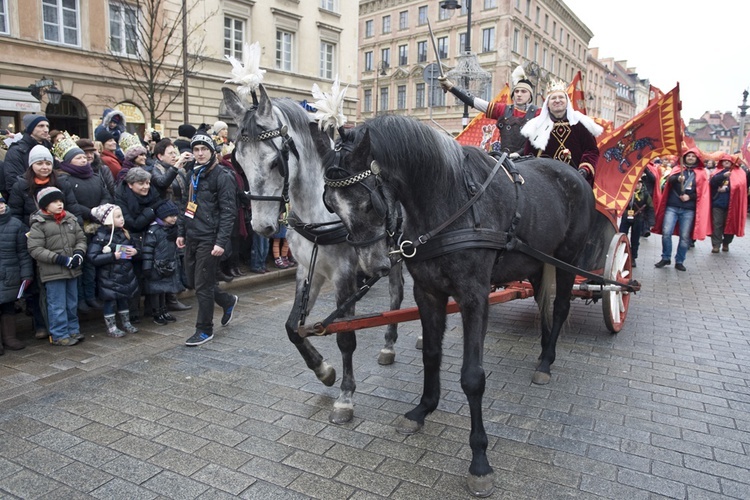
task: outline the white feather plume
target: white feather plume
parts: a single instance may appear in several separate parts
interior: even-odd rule
[[[523,66],[519,64],[514,70],[511,75],[512,87],[516,87],[519,81],[527,79]]]
[[[330,94],[323,92],[316,83],[312,85],[312,95],[316,100],[313,105],[318,110],[314,116],[317,121],[321,130],[326,130],[330,127],[336,129],[342,126],[346,123],[347,119],[343,113],[343,105],[345,96],[348,86],[340,91],[340,83],[337,75],[332,85]]]
[[[224,56],[233,66],[231,73],[233,77],[224,82],[238,84],[237,91],[241,97],[246,98],[252,91],[256,90],[263,81],[266,70],[260,69],[261,49],[259,41],[252,44],[244,43],[243,58],[241,62],[231,56]]]

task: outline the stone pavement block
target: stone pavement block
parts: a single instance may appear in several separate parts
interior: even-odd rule
[[[310,453],[303,451],[297,451],[283,460],[284,464],[296,469],[312,473],[323,477],[332,478],[341,471],[345,464],[337,460],[322,456],[318,453]]]
[[[331,448],[335,443],[331,441],[299,432],[294,431],[290,431],[276,441],[280,444],[284,444],[296,450],[302,450],[321,455]]]
[[[34,471],[47,475],[73,462],[71,458],[42,447],[37,447],[14,458],[14,462]],[[0,461],[0,476],[4,476],[3,470],[2,461]]]
[[[646,458],[656,460],[675,465],[682,465],[683,453],[662,448],[655,445],[648,444],[627,440],[623,440],[621,448],[622,452],[627,453]],[[655,434],[654,441],[656,441],[656,436]]]
[[[280,462],[286,457],[293,453],[294,449],[286,445],[266,440],[259,437],[251,437],[236,446],[236,448],[247,453],[273,461]]]
[[[164,445],[156,444],[140,437],[133,435],[126,435],[125,437],[109,445],[112,449],[139,459],[145,460],[153,456],[162,451],[165,447]]]
[[[348,498],[355,493],[356,488],[332,479],[328,479],[307,473],[303,473],[289,485],[289,489],[308,496],[305,498],[316,498],[323,499],[334,498],[338,499]]]
[[[538,432],[532,432],[529,438],[529,444],[537,445],[544,448],[548,448],[575,454],[584,455],[586,454],[587,444],[562,437],[548,435]]]
[[[101,470],[110,474],[115,477],[126,480],[135,484],[140,484],[159,473],[162,469],[143,460],[125,455],[120,455],[119,457],[101,466]]]
[[[301,475],[305,469],[267,460],[259,457],[255,457],[243,465],[239,470],[243,473],[247,475],[282,487],[286,487]]]
[[[104,500],[109,500],[115,498],[125,498],[135,500],[150,500],[158,497],[158,494],[118,478],[115,478],[91,492],[91,496]]]
[[[242,473],[219,466],[215,464],[210,464],[200,469],[193,474],[192,478],[203,483],[210,485],[217,489],[231,494],[235,496],[244,491],[254,483],[256,479]]]
[[[691,485],[703,490],[714,492],[719,492],[721,491],[719,478],[711,475],[700,472],[687,469],[685,467],[672,465],[654,461],[651,470],[651,474],[656,476],[674,481],[686,485]]]
[[[610,464],[643,472],[649,472],[651,460],[617,450],[612,450],[592,445],[590,446],[586,455],[589,459]]]
[[[726,479],[720,479],[722,493],[725,495],[733,498],[744,499],[750,498],[750,485],[746,482],[739,482]],[[697,494],[694,498],[698,498]],[[690,489],[688,489],[689,493]]]
[[[187,476],[191,475],[201,468],[211,463],[192,454],[185,453],[174,449],[167,448],[149,459],[148,462],[160,467],[174,472],[181,475]]]
[[[25,469],[16,471],[12,475],[0,477],[0,492],[6,492],[19,498],[39,498],[59,488],[62,484],[48,476],[42,475]]]
[[[208,462],[218,464],[230,469],[236,470],[253,458],[251,455],[237,449],[217,443],[209,443],[194,453],[195,456],[205,459]]]
[[[349,464],[369,470],[373,470],[387,458],[379,454],[367,452],[360,448],[351,447],[344,444],[336,444],[325,453],[325,457],[329,458],[340,463],[344,463]]]
[[[440,472],[422,465],[392,459],[383,461],[375,471],[387,477],[391,477],[421,485],[429,488],[433,487],[441,476]]]
[[[142,486],[161,495],[166,498],[175,499],[188,499],[197,498],[209,489],[207,485],[187,477],[176,474],[170,471],[163,471],[156,476],[146,481]]]
[[[58,452],[62,452],[85,441],[69,433],[58,430],[59,429],[50,428],[27,438],[31,442],[38,444],[47,448]],[[25,446],[30,447],[28,443]]]
[[[387,496],[391,494],[398,485],[400,481],[394,478],[385,477],[378,473],[369,471],[352,466],[345,466],[343,470],[335,477],[337,481],[350,485],[355,488],[365,490],[383,496]]]
[[[62,451],[63,454],[80,462],[84,463],[95,468],[99,467],[103,464],[120,456],[119,452],[88,441],[84,441]]]
[[[420,459],[425,453],[425,451],[421,449],[401,446],[399,443],[379,438],[373,440],[365,449],[365,450],[375,454],[379,454],[387,457],[394,458],[413,463]]]
[[[635,471],[628,469],[621,469],[618,473],[618,482],[631,486],[637,486],[638,488],[671,498],[684,498],[686,495],[686,486],[678,481],[659,478],[652,475]]]
[[[113,476],[96,468],[80,462],[73,462],[51,473],[49,476],[65,484],[78,491],[85,492],[90,492],[111,480]]]
[[[189,433],[175,430],[170,430],[154,438],[154,442],[168,446],[187,453],[192,453],[204,446],[209,442],[205,439],[201,438]]]
[[[244,500],[266,500],[270,499],[293,500],[306,500],[311,498],[309,495],[298,493],[289,489],[258,480],[252,485],[238,496],[240,498]]]

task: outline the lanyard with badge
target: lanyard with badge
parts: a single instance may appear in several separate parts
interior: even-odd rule
[[[200,175],[205,167],[204,167],[196,171],[194,169],[193,176],[190,182],[191,182],[191,190],[190,199],[187,204],[184,216],[193,219],[197,210],[198,206],[196,202],[197,198],[197,193],[200,179]]]

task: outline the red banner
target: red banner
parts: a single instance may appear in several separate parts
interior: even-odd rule
[[[658,88],[652,85],[650,85],[649,94],[649,100],[648,105],[650,105],[662,98],[664,95],[663,91],[662,91]]]
[[[622,126],[607,134],[600,136],[598,143],[600,154],[595,176],[594,191],[597,202],[621,216],[632,195],[637,181],[641,176],[648,162],[653,158],[666,155],[680,155],[682,143],[679,90],[679,83],[674,89],[660,98]]]
[[[579,69],[566,91],[574,110],[579,111],[584,114],[587,114],[585,102],[585,98],[582,85],[582,75]]]
[[[484,113],[478,113],[462,132],[456,136],[456,140],[463,145],[469,145],[481,147],[489,152],[492,143],[500,140],[499,135],[499,131],[496,126],[496,120],[491,119],[486,117]],[[510,104],[510,86],[506,83],[502,90],[495,96],[492,102],[496,102]]]

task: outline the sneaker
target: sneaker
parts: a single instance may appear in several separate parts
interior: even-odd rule
[[[156,315],[153,315],[153,322],[158,325],[162,326],[167,324],[168,322],[161,313]]]
[[[162,318],[168,322],[176,322],[177,320],[175,317],[168,312],[167,313],[166,311],[161,314]]]
[[[58,346],[71,346],[77,344],[78,340],[70,337],[70,336],[61,337],[56,339],[50,336],[50,344]]]
[[[679,271],[686,271],[686,267],[681,263],[676,263],[675,265],[675,269]]]
[[[253,273],[258,274],[263,274],[267,273],[267,270],[263,268],[252,268],[249,270]]]
[[[77,333],[72,333],[68,336],[78,341],[79,342],[83,341],[85,339],[85,335],[79,332],[75,332]]]
[[[223,310],[224,311],[223,315],[221,319],[221,326],[227,326],[232,319],[235,308],[238,302],[239,297],[235,295],[231,305]]]
[[[291,259],[287,257],[281,257],[284,263],[286,264],[287,268],[294,267],[296,266],[296,262]]]
[[[715,247],[712,247],[711,253],[715,253],[713,254],[719,253],[720,250],[718,246],[713,246]]]
[[[281,257],[278,257],[274,259],[274,265],[279,269],[284,269],[288,268],[288,266]]]
[[[188,346],[196,346],[201,345],[213,339],[213,333],[196,332],[193,336],[186,340],[185,344]]]
[[[662,268],[666,266],[667,265],[671,264],[671,262],[672,261],[663,259],[658,262],[655,265],[656,268]]]

